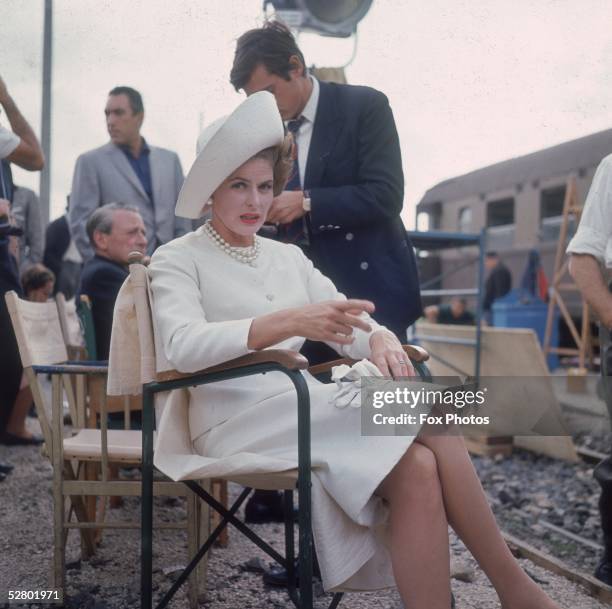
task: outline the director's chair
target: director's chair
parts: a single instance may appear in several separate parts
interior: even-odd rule
[[[311,521],[310,397],[307,384],[301,372],[308,368],[308,361],[300,354],[294,351],[266,349],[193,373],[182,373],[174,370],[157,373],[154,380],[143,383],[143,437],[141,559],[141,609],[153,609],[152,582],[152,533],[153,511],[152,490],[153,474],[154,403],[156,395],[163,392],[276,371],[284,373],[292,382],[297,394],[298,440],[298,471],[278,473],[278,487],[284,490],[285,512],[285,557],[236,517],[237,512],[252,490],[246,487],[229,509],[223,505],[197,481],[182,481],[186,486],[221,516],[221,521],[212,531],[189,563],[157,605],[156,609],[167,607],[175,594],[204,557],[227,525],[231,524],[287,571],[289,584],[288,592],[293,604],[299,609],[313,609],[313,545]],[[141,354],[154,352],[153,324],[150,304],[147,270],[139,261],[139,256],[131,255],[130,276],[135,304]],[[429,356],[421,347],[405,346],[405,351],[410,358],[419,376],[424,380],[431,380],[425,363]],[[300,584],[298,593],[295,584],[295,549],[293,511],[293,491],[296,487],[298,492],[299,565],[298,574]],[[311,373],[317,374],[341,363],[351,363],[344,359],[311,368]],[[342,593],[335,593],[328,608],[335,609],[341,601]]]

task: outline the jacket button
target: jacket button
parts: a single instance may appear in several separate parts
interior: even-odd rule
[[[330,230],[334,228],[334,226],[330,224],[331,225],[327,225],[327,229],[331,229]]]
[[[336,230],[337,230],[341,228],[341,227],[336,225],[337,226],[332,227]]]
[[[319,226],[319,230],[322,231],[326,230],[325,229],[325,227],[326,226],[323,225]]]
[[[350,233],[350,232],[346,234],[345,237],[347,241],[351,241],[354,237],[353,233]]]
[[[367,270],[369,265],[368,264],[368,263],[364,261],[365,262],[361,262],[360,266],[361,270]]]

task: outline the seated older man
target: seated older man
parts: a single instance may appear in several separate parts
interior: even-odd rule
[[[92,305],[92,313],[96,337],[97,357],[102,360],[108,359],[109,353],[114,304],[120,288],[128,274],[128,255],[133,251],[146,252],[147,243],[144,222],[138,210],[134,207],[119,203],[110,203],[99,208],[91,214],[86,226],[89,239],[95,254],[83,267],[78,295],[88,295]]]

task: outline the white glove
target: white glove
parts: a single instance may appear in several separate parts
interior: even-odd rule
[[[356,399],[359,395],[361,391],[361,377],[381,377],[383,376],[377,366],[367,359],[363,359],[351,366],[345,364],[333,367],[331,378],[336,383],[338,390],[330,397],[329,404],[333,403],[338,408],[344,408],[348,406],[355,408],[361,408],[361,403],[360,399]]]

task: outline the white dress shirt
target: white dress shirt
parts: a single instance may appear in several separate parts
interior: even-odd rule
[[[301,114],[304,120],[297,133],[296,138],[298,149],[298,163],[300,180],[300,184],[303,190],[308,156],[316,115],[320,89],[319,84],[316,78],[309,76],[313,86],[310,96]],[[290,122],[286,120],[285,125]]]
[[[0,159],[3,159],[10,155],[18,146],[21,140],[18,136],[11,131],[0,125]]]
[[[582,214],[579,226],[575,235],[570,242],[567,249],[567,253],[588,254],[596,258],[600,263],[608,268],[612,268],[612,154],[603,159],[598,168],[593,179]]]

